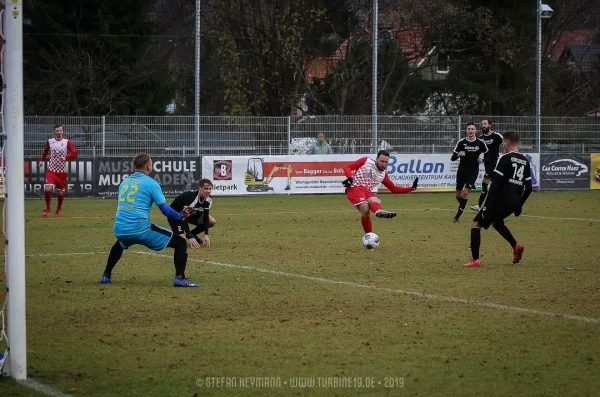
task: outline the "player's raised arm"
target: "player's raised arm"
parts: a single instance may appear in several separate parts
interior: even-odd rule
[[[410,187],[401,187],[394,184],[386,173],[386,174],[382,182],[383,185],[389,190],[393,193],[396,194],[409,193],[415,190],[416,190],[418,183],[418,178],[417,178],[413,181],[413,185]]]
[[[166,199],[163,193],[159,184],[155,183],[151,188],[150,192],[153,200],[159,208],[162,214],[171,220],[181,220],[187,218],[190,214],[189,209],[184,208],[183,212],[177,212],[167,204]]]
[[[347,179],[342,182],[342,184],[346,187],[348,187],[352,185],[354,172],[355,171],[365,164],[368,158],[367,157],[363,157],[349,164],[344,167],[344,173]]]

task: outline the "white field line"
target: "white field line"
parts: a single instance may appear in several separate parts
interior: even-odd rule
[[[355,211],[349,209],[347,210],[331,210],[327,211],[323,210],[313,211],[284,211],[262,212],[248,212],[226,213],[218,213],[219,216],[241,216],[245,215],[249,216],[274,215],[306,215],[324,213],[355,213]],[[27,218],[27,220],[47,220],[74,219],[114,219],[113,215],[109,216],[59,216],[61,217],[50,216],[45,218],[39,217],[35,217]],[[588,222],[600,222],[600,219],[588,218],[560,217],[529,215],[522,214],[521,217],[530,218],[553,220],[585,221]],[[445,208],[401,208],[396,210],[398,212],[419,212],[436,211],[455,212],[457,209]],[[476,213],[472,211],[474,215]]]
[[[533,309],[507,305],[470,300],[466,299],[439,295],[374,286],[345,281],[341,281],[318,277],[267,269],[259,268],[250,266],[230,264],[192,258],[188,258],[188,261],[208,264],[222,267],[247,270],[280,276],[303,279],[322,283],[342,285],[351,287],[391,293],[395,295],[406,295],[431,300],[446,302],[458,303],[487,308],[532,314],[542,316],[559,317],[584,322],[600,324],[600,318],[589,317],[553,312],[544,311]],[[132,251],[135,253],[152,256],[172,259],[172,256],[150,252],[136,251]]]
[[[18,381],[18,384],[22,385],[48,396],[55,397],[69,397],[72,395],[63,393],[48,386],[38,382],[30,378],[23,381]]]
[[[26,254],[26,257],[43,257],[62,256],[83,255],[97,255],[101,254],[104,255],[108,255],[108,251],[104,252],[87,252],[65,253],[44,253],[30,254]]]

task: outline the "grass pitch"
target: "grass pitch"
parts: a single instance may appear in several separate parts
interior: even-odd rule
[[[215,198],[212,213],[217,220],[210,249],[189,250],[188,276],[202,284],[200,289],[173,289],[172,249],[154,253],[140,246],[126,251],[114,271],[112,285],[98,284],[113,238],[114,200],[66,200],[62,217],[39,218],[42,201],[26,202],[28,376],[63,393],[87,396],[295,396],[363,396],[594,396],[600,389],[600,256],[597,238],[600,234],[600,191],[533,193],[520,218],[509,217],[507,225],[526,250],[521,264],[513,265],[511,247],[492,229],[482,232],[481,269],[462,268],[469,258],[469,231],[474,212],[464,214],[460,224],[451,224],[457,204],[452,194],[383,195],[384,208],[399,211],[396,220],[374,219],[374,230],[383,241],[376,251],[364,250],[358,212],[340,195]],[[0,395],[39,396],[36,392],[5,379],[0,380]],[[166,219],[155,209],[152,220],[166,226]],[[474,204],[478,195],[473,194],[468,205]]]

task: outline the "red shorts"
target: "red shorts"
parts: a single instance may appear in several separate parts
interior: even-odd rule
[[[352,205],[356,206],[364,202],[367,202],[368,199],[376,196],[369,190],[363,186],[352,186],[347,188],[345,192],[348,199],[352,204]]]
[[[67,179],[67,173],[61,173],[48,170],[46,173],[46,184],[49,185],[55,185],[57,189],[62,189],[60,190],[66,189]]]

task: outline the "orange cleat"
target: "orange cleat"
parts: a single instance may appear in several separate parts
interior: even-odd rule
[[[55,213],[55,216],[60,216],[61,214],[61,210],[59,209],[57,209]]]
[[[524,246],[517,244],[516,244],[513,250],[513,264],[516,264],[520,262],[521,261],[524,250]]]
[[[466,267],[471,268],[476,267],[480,267],[482,266],[480,261],[479,259],[475,260],[470,259],[468,263],[463,266]]]
[[[50,209],[46,209],[42,211],[41,214],[42,217],[46,217],[50,211]]]

